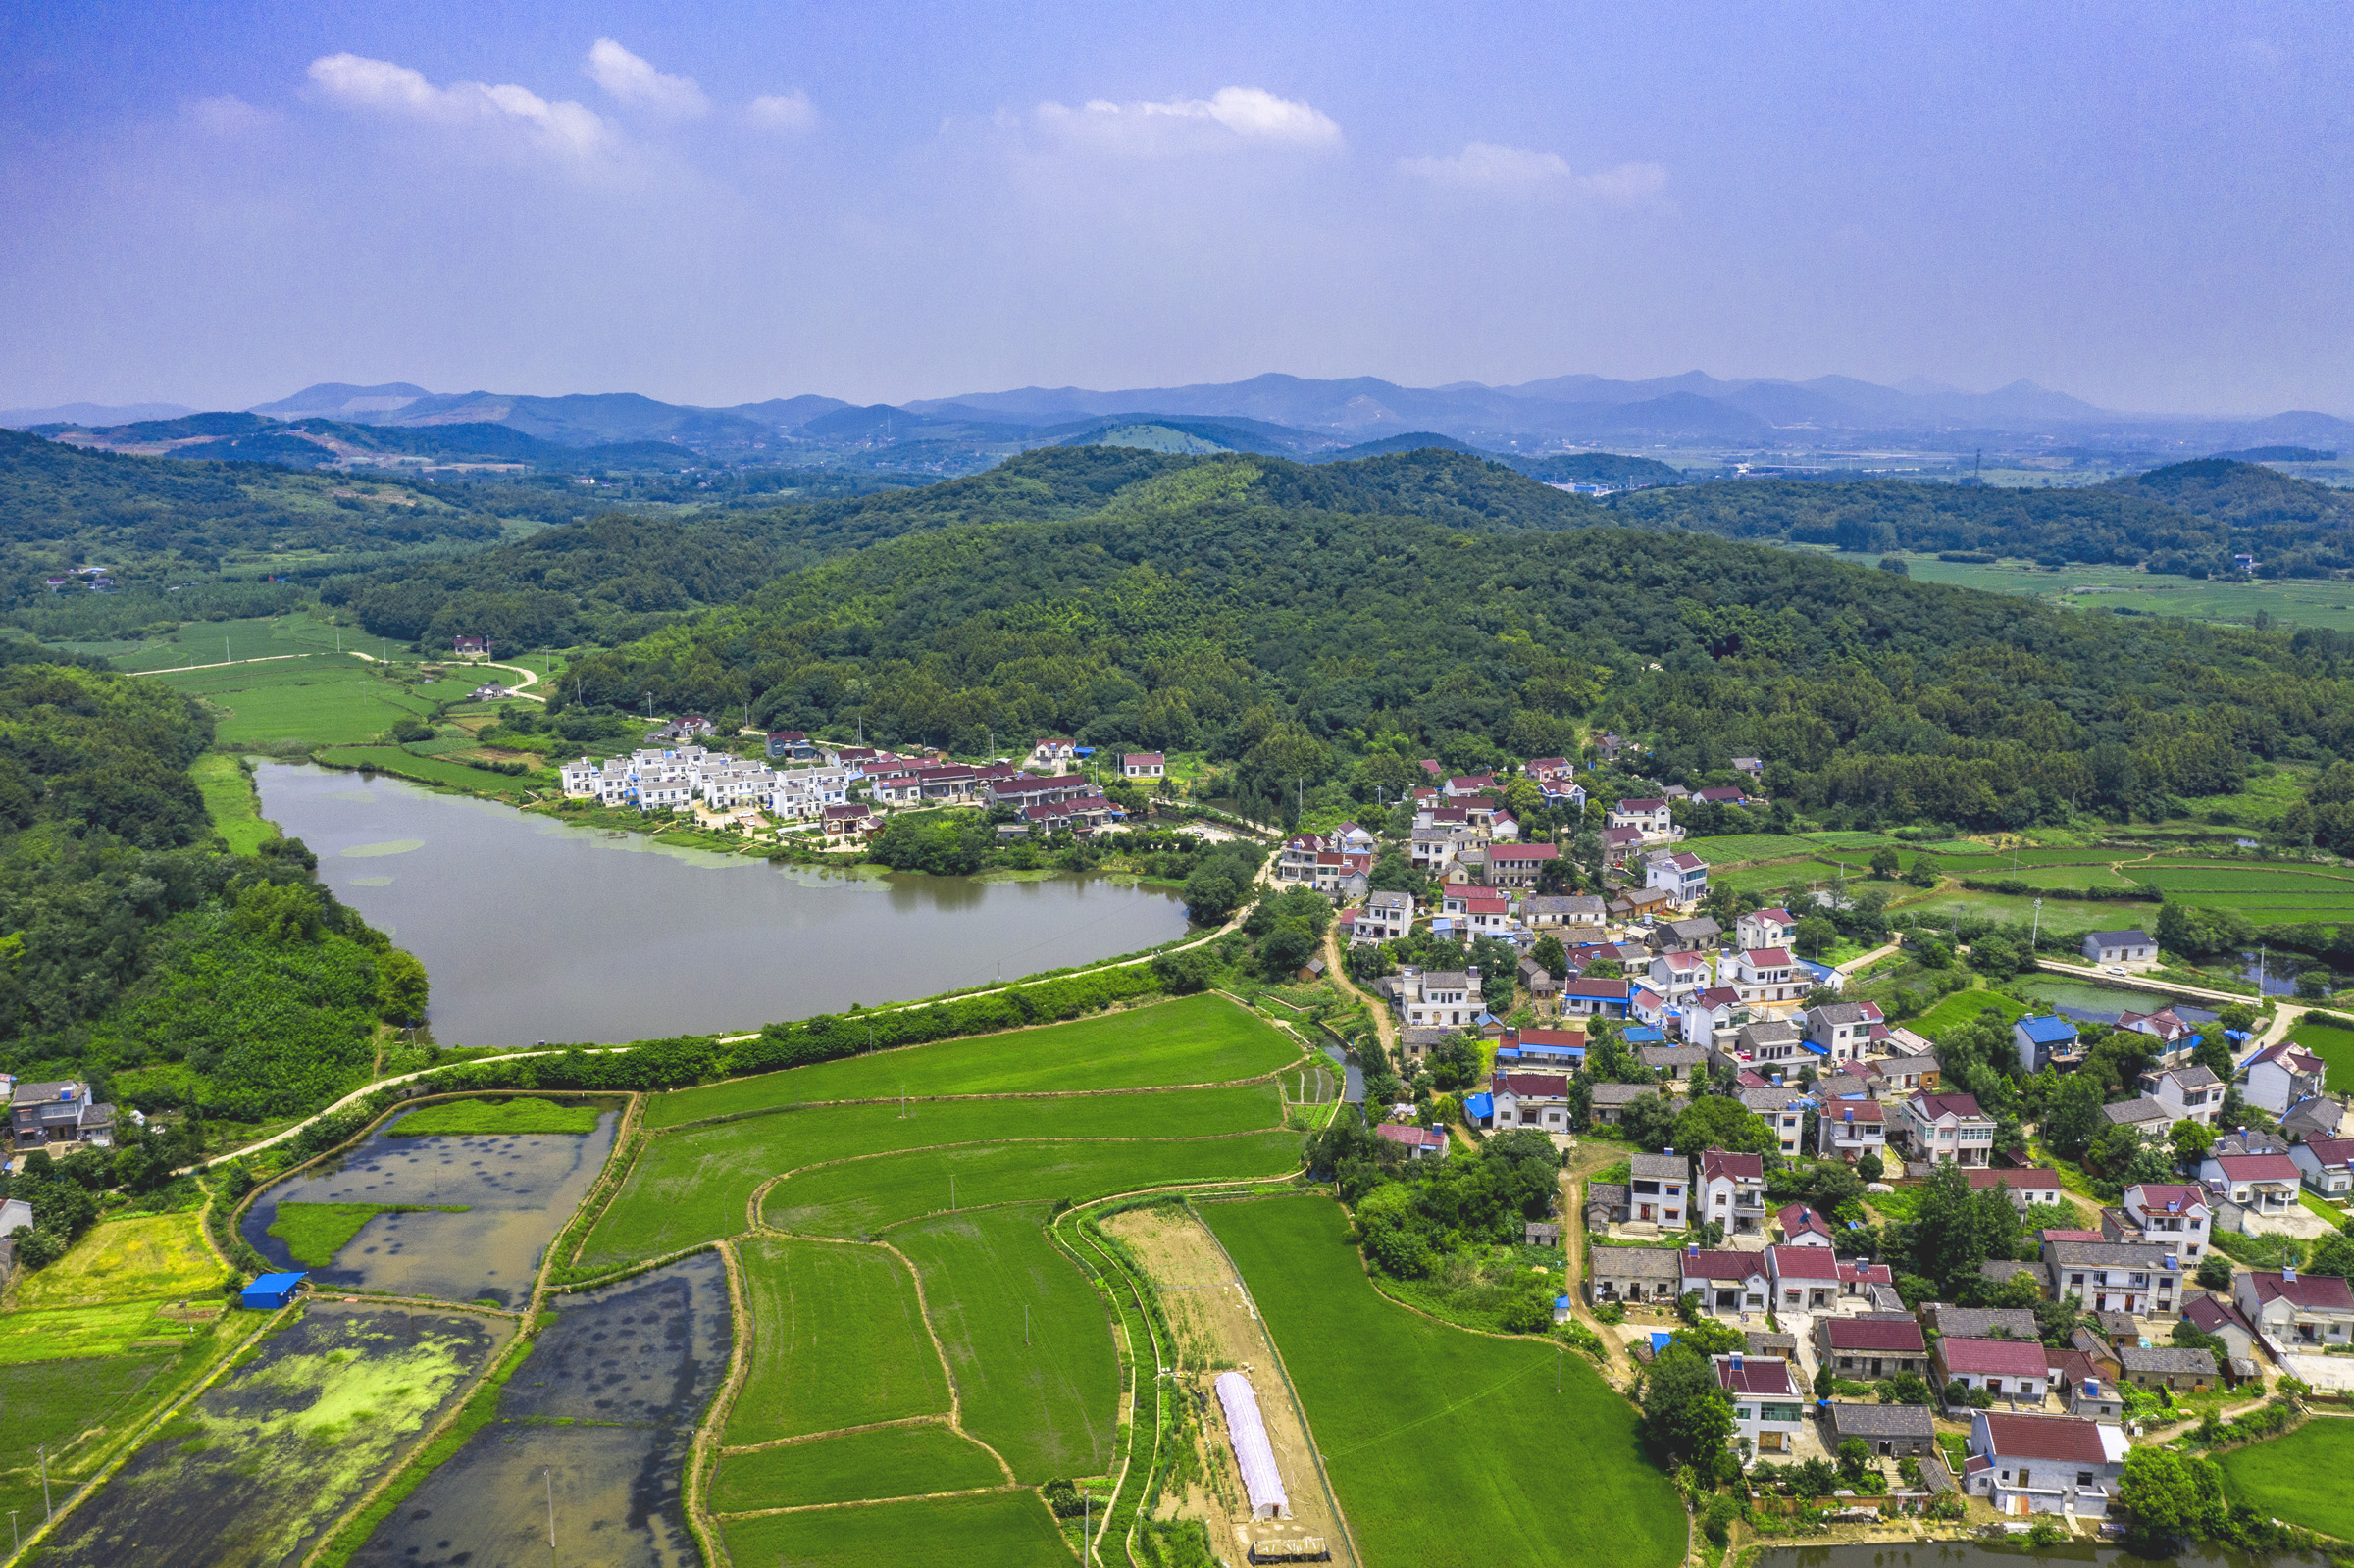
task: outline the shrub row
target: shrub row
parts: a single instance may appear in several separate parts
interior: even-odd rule
[[[2073,887],[2049,886],[2013,879],[1963,879],[1959,883],[1966,889],[2014,896],[2036,896],[2066,900],[2164,902],[2164,891],[2154,885],[2135,884],[2122,888],[2105,886]]]

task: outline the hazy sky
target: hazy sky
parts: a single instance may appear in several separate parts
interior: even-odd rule
[[[243,406],[324,379],[547,393],[622,390],[713,405],[814,390],[867,402],[1014,386],[1171,384],[1262,373],[1508,382],[1565,373],[1922,377],[1981,390],[2023,376],[2117,408],[2354,413],[2354,31],[2341,5],[1532,5],[838,4],[98,4],[0,9],[0,408],[80,399]]]

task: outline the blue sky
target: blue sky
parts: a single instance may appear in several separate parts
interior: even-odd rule
[[[1980,390],[2023,376],[2117,408],[2354,413],[2354,31],[2333,6],[1080,5],[84,5],[0,12],[0,407],[83,399],[244,406],[321,379],[538,392],[628,390],[711,405],[808,391],[886,401],[1026,384],[1145,385],[1291,374],[1507,382],[1567,373],[1919,377]]]

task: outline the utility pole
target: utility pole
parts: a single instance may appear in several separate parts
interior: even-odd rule
[[[45,1522],[53,1518],[53,1506],[50,1496],[49,1483],[46,1471],[45,1442],[39,1446],[40,1462],[40,1476],[44,1499],[44,1512]]]
[[[556,1545],[555,1523],[552,1496],[552,1467],[543,1467],[543,1474],[546,1479],[547,1513],[552,1565],[555,1560]]]
[[[2043,900],[2040,896],[2033,900],[2034,919],[2031,926],[2030,956],[2034,952],[2039,933],[2040,911]]]
[[[1024,1340],[1026,1348],[1031,1344],[1030,1332],[1030,1311],[1028,1306],[1025,1302],[1024,1309]]]

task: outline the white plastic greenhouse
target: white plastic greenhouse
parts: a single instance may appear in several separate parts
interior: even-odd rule
[[[1229,1371],[1216,1378],[1215,1387],[1224,1414],[1229,1435],[1254,1521],[1291,1518],[1287,1497],[1251,1382],[1242,1374]]]

